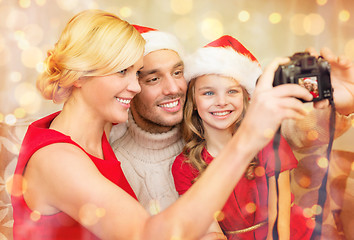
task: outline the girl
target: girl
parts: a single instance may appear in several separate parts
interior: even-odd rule
[[[189,83],[184,113],[183,136],[186,142],[183,152],[176,159],[172,168],[176,188],[180,195],[184,194],[194,182],[202,176],[207,167],[220,152],[238,130],[249,105],[249,100],[261,71],[260,67],[255,57],[240,43],[235,39],[229,36],[224,36],[200,49],[185,62],[185,76]],[[222,230],[229,239],[272,239],[272,230],[277,212],[277,199],[274,172],[274,161],[273,142],[271,142],[261,150],[248,166],[243,176],[233,191],[226,204],[219,219]],[[306,236],[310,236],[311,232],[306,226],[305,217],[300,217],[297,221],[301,220],[299,227],[290,229],[290,208],[291,198],[289,176],[289,170],[297,166],[297,161],[285,140],[281,137],[279,149],[279,154],[281,161],[281,173],[279,179],[279,216],[278,227],[280,239],[289,239],[290,235],[292,239],[302,239]],[[272,132],[264,132],[265,136],[272,137]],[[300,228],[303,223],[305,230]]]
[[[213,220],[213,213],[222,207],[253,156],[269,141],[262,135],[265,129],[277,129],[284,118],[299,118],[305,115],[300,100],[295,108],[284,107],[280,105],[266,106],[261,99],[270,97],[274,102],[291,101],[294,96],[311,100],[311,95],[298,86],[272,89],[272,79],[277,66],[287,60],[276,60],[271,64],[267,73],[260,80],[254,103],[250,107],[243,124],[225,149],[219,153],[220,158],[216,158],[196,184],[186,193],[167,209],[151,217],[138,202],[121,169],[120,163],[116,158],[107,140],[104,130],[108,124],[126,122],[131,99],[140,91],[138,75],[143,66],[144,40],[133,26],[114,15],[100,10],[87,10],[76,15],[69,21],[54,48],[48,54],[45,65],[46,69],[37,81],[37,86],[46,99],[64,103],[62,111],[50,115],[31,124],[23,141],[13,181],[12,197],[14,220],[14,239],[147,239],[198,239],[202,237]],[[258,124],[253,120],[260,118],[264,119],[263,124]],[[270,114],[280,110],[280,114],[275,118]],[[254,137],[248,137],[252,128]]]

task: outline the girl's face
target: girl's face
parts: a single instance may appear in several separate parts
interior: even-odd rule
[[[243,111],[244,102],[243,97],[243,91],[239,83],[232,78],[213,74],[197,77],[194,90],[196,107],[199,115],[203,122],[203,125],[206,131],[210,128],[220,130],[231,129],[236,121],[241,115]]]
[[[128,115],[127,111],[130,106],[130,102],[135,95],[141,90],[138,80],[138,71],[143,67],[142,56],[135,64],[123,70],[116,73],[105,76],[88,77],[81,80],[79,80],[81,91],[81,95],[84,101],[94,116],[96,116],[110,122],[117,123],[124,122],[128,119]]]

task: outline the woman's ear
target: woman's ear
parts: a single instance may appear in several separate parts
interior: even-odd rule
[[[81,88],[84,83],[84,81],[87,79],[84,77],[80,77],[79,79],[74,82],[73,86],[79,88]]]

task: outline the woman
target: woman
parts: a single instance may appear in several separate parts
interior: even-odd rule
[[[200,180],[185,194],[167,209],[156,215],[150,216],[137,201],[134,194],[122,173],[120,166],[109,145],[104,130],[106,124],[123,122],[127,120],[130,100],[140,91],[137,76],[143,66],[142,59],[144,42],[140,35],[131,25],[112,14],[97,10],[88,10],[78,14],[70,20],[52,51],[47,54],[46,65],[47,69],[37,81],[37,85],[45,98],[64,103],[62,111],[55,113],[37,121],[30,126],[24,139],[19,158],[13,185],[12,198],[14,210],[14,239],[169,239],[173,238],[186,239],[197,239],[203,236],[213,220],[213,214],[222,207],[250,160],[270,140],[263,136],[264,129],[276,129],[284,118],[299,118],[305,115],[301,102],[291,96],[310,99],[311,95],[302,88],[287,86],[272,89],[272,83],[274,72],[278,65],[288,59],[275,60],[260,80],[259,87],[243,124],[223,152],[213,162]],[[288,103],[284,106],[277,104],[264,106],[264,98],[276,103],[284,101]],[[247,135],[252,131],[252,138]],[[262,123],[256,120],[262,118]]]

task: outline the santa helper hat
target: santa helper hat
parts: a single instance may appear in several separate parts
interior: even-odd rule
[[[179,55],[181,59],[184,57],[184,50],[178,39],[173,35],[169,33],[165,32],[159,31],[156,29],[151,28],[137,25],[133,25],[139,32],[145,40],[146,42],[145,47],[144,56],[151,52],[159,50],[165,50],[163,49],[171,50],[175,51]]]
[[[240,42],[231,36],[225,35],[214,41],[199,49],[185,60],[185,64],[184,75],[187,81],[203,75],[212,74],[216,74],[228,77],[231,77],[238,81],[247,91],[251,96],[254,91],[257,79],[262,73],[261,67],[257,60],[250,51],[245,48]]]

